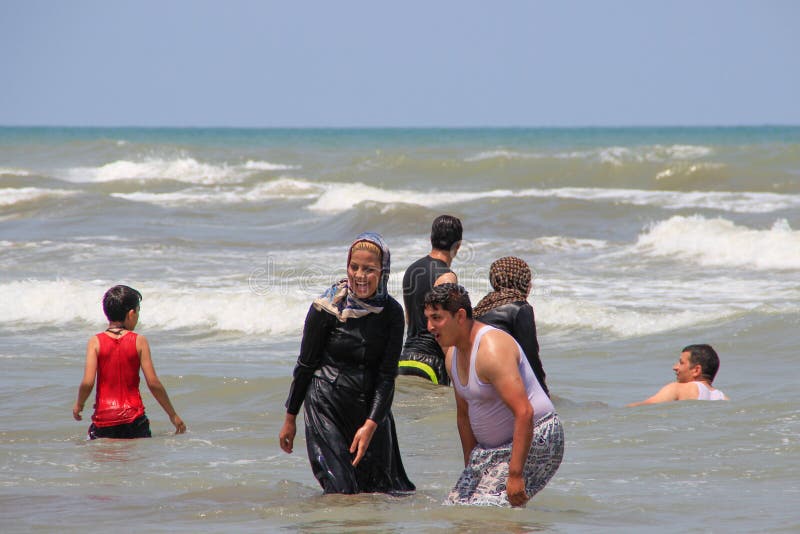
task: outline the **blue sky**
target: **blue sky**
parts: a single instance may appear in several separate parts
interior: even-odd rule
[[[0,125],[195,126],[270,127],[297,126],[565,126],[800,124],[800,2],[771,0],[571,1],[321,1],[163,0],[159,1],[1,0],[0,5]]]

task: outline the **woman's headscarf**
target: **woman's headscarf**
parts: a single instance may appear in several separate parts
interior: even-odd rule
[[[390,271],[390,252],[388,246],[380,234],[373,232],[365,232],[356,237],[348,250],[347,265],[349,265],[354,246],[358,243],[364,241],[371,243],[378,247],[381,252],[381,273],[376,292],[373,296],[367,299],[360,299],[355,296],[349,286],[348,277],[334,284],[313,302],[313,306],[318,310],[327,312],[337,317],[343,323],[349,318],[361,317],[370,313],[380,313],[387,302],[388,296],[388,282]]]
[[[476,318],[499,306],[513,302],[526,301],[532,276],[528,264],[522,259],[510,256],[501,258],[491,264],[489,278],[494,291],[487,294],[475,307],[473,313]]]

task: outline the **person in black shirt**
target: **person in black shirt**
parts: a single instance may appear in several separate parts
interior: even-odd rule
[[[449,385],[450,381],[444,365],[444,353],[439,345],[427,329],[427,321],[424,314],[424,297],[436,285],[447,283],[458,283],[457,277],[450,266],[459,249],[462,238],[462,224],[458,218],[450,215],[440,215],[433,222],[431,230],[431,252],[410,265],[405,272],[403,279],[403,294],[407,323],[406,339],[400,359],[398,372],[402,375],[419,376],[436,384]]]
[[[349,249],[347,261],[347,278],[335,284],[313,302],[306,317],[300,351],[286,405],[285,419],[279,434],[280,448],[291,454],[296,433],[296,415],[303,404],[307,450],[312,470],[325,493],[342,493],[379,492],[396,494],[415,491],[415,487],[404,471],[391,409],[404,326],[403,311],[399,303],[388,294],[387,285],[390,268],[390,253],[381,236],[370,232],[358,236]]]

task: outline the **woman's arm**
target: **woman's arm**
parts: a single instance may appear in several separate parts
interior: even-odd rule
[[[385,418],[392,404],[395,386],[395,380],[398,373],[398,364],[400,353],[402,349],[403,333],[405,325],[402,308],[396,301],[392,300],[383,311],[389,313],[387,326],[389,333],[383,356],[379,366],[375,384],[375,391],[369,417],[378,424]]]
[[[296,434],[296,416],[303,402],[314,372],[319,365],[324,347],[328,337],[330,321],[333,317],[325,312],[317,310],[312,305],[309,309],[305,320],[300,351],[293,373],[293,379],[285,406],[287,410],[282,428],[279,432],[279,445],[283,451],[290,454],[293,450],[293,444]]]
[[[543,368],[539,354],[540,347],[538,343],[535,322],[534,312],[532,307],[529,303],[525,303],[519,309],[514,320],[512,327],[512,335],[518,342],[522,348],[530,365],[546,394],[549,396],[549,390],[545,381],[546,374]]]
[[[378,424],[384,419],[390,410],[393,398],[399,358],[402,347],[403,330],[405,326],[402,308],[396,301],[390,300],[382,313],[387,313],[389,335],[383,355],[378,368],[372,405],[369,416],[361,427],[357,430],[350,448],[350,452],[356,455],[352,463],[354,466],[358,464],[365,453],[377,428]]]
[[[296,415],[299,411],[314,372],[319,366],[324,346],[327,341],[329,320],[335,320],[331,314],[315,309],[312,304],[305,319],[300,351],[293,373],[293,379],[285,406],[289,414]]]

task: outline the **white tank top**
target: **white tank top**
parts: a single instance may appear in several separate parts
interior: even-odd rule
[[[711,391],[703,382],[694,381],[698,388],[698,400],[711,400],[709,401],[724,400],[725,398],[724,393],[720,390],[716,389]]]
[[[475,368],[477,353],[482,335],[495,328],[487,325],[480,329],[475,338],[469,360],[468,382],[464,386],[460,380],[457,370],[457,350],[454,346],[451,363],[451,372],[453,385],[457,392],[468,403],[470,425],[477,441],[482,447],[491,448],[510,442],[513,438],[514,416],[492,385],[483,383],[479,380]],[[554,412],[554,407],[550,399],[544,392],[533,372],[521,347],[517,344],[520,355],[518,368],[534,412],[534,423]]]

